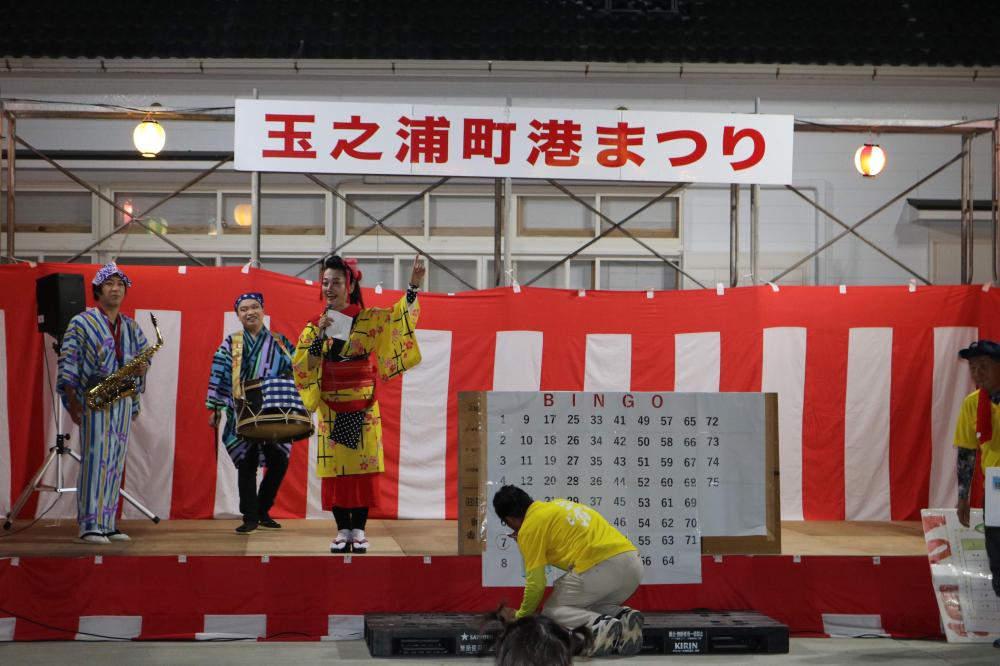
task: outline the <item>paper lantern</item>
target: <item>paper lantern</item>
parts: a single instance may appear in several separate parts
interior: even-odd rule
[[[233,214],[234,220],[237,226],[244,227],[249,227],[252,223],[252,208],[251,204],[240,204],[234,207]]]
[[[143,157],[152,158],[156,156],[162,149],[165,143],[165,132],[163,128],[157,121],[147,118],[137,125],[133,133],[133,139],[135,147],[141,153]]]
[[[886,155],[884,150],[877,144],[866,144],[858,148],[855,154],[854,159],[855,166],[858,172],[865,177],[874,177],[880,174],[886,165]]]

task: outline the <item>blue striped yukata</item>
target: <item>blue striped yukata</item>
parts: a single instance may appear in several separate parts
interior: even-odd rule
[[[77,492],[79,534],[93,533],[108,534],[116,531],[116,518],[131,423],[138,415],[140,408],[138,395],[117,400],[105,410],[92,410],[87,406],[86,392],[130,360],[149,344],[135,320],[120,313],[120,343],[121,361],[116,353],[114,335],[107,317],[96,307],[71,318],[63,338],[58,365],[57,389],[64,405],[68,407],[67,394],[74,394],[83,408],[81,427],[81,463]],[[145,378],[138,378],[139,393],[145,389]]]
[[[206,405],[210,410],[224,410],[226,418],[222,436],[223,444],[237,469],[252,447],[257,451],[259,465],[265,464],[263,447],[255,446],[238,436],[235,429],[236,421],[232,382],[233,363],[232,350],[233,335],[228,335],[215,352],[212,363]],[[277,377],[292,378],[292,363],[289,355],[294,349],[294,345],[283,335],[269,331],[266,327],[262,327],[256,337],[244,328],[242,357],[240,369],[240,380],[244,383],[257,379]],[[292,446],[292,442],[280,442],[275,444],[287,460]],[[286,406],[297,406],[302,408],[298,395],[293,395]],[[274,338],[275,334],[280,338],[288,353],[284,352]]]

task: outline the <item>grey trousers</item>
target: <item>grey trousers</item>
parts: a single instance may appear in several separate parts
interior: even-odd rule
[[[552,593],[546,602],[542,613],[564,627],[573,628],[590,624],[601,615],[616,615],[622,608],[621,604],[633,594],[640,584],[643,573],[643,567],[637,551],[629,551],[610,558],[579,574],[572,569],[555,581]]]

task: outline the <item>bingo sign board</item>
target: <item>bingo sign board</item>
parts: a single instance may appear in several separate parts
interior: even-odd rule
[[[523,563],[516,543],[492,512],[492,497],[503,484],[519,485],[536,500],[569,499],[595,509],[636,544],[646,568],[644,584],[695,583],[701,582],[701,537],[766,535],[765,438],[764,393],[528,392],[488,392],[487,397],[486,547],[483,558],[483,586],[522,586],[524,578]],[[549,582],[563,572],[550,569]]]

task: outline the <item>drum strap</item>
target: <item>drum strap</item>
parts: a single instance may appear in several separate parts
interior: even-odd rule
[[[271,334],[274,340],[278,345],[279,347],[289,360],[292,360],[292,357],[289,351],[286,347],[280,336],[271,330]]]
[[[244,398],[244,393],[241,378],[241,371],[243,348],[243,331],[238,331],[232,335],[231,353],[232,357],[232,393],[234,400],[240,400]]]
[[[243,348],[243,331],[237,331],[232,336],[231,354],[232,358],[232,375],[233,399],[244,399],[244,392],[241,378],[241,371]],[[272,331],[271,332],[272,337],[284,354],[291,360],[291,355],[278,334]]]

